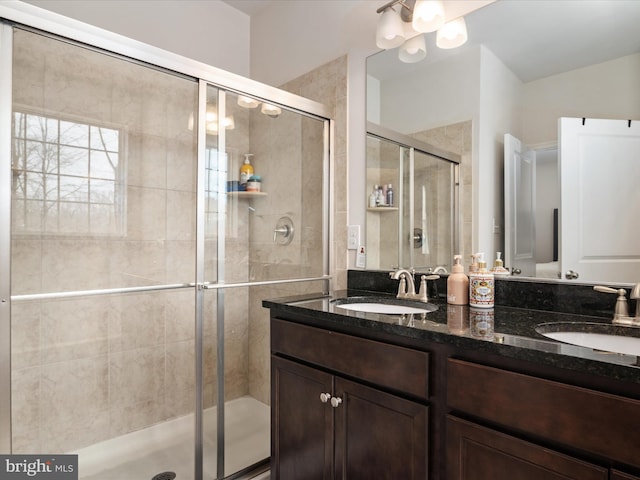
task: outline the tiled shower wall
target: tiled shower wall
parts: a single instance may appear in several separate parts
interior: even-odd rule
[[[44,115],[56,114],[81,122],[105,124],[123,131],[123,149],[119,159],[126,167],[120,187],[125,197],[125,232],[112,233],[41,232],[37,211],[25,224],[38,227],[27,230],[14,227],[12,247],[12,295],[192,282],[195,274],[195,132],[187,127],[196,104],[197,88],[194,82],[52,40],[42,43],[37,35],[19,33],[20,41],[16,41],[15,106]],[[173,291],[17,302],[12,304],[12,407],[14,452],[70,451],[193,411],[195,386],[194,369],[194,295],[191,289]],[[321,202],[321,121],[284,116],[274,119],[235,107],[235,101],[226,101],[235,118],[235,129],[227,132],[230,173],[237,169],[244,153],[255,153],[256,173],[264,175],[264,188],[270,190],[266,199],[229,199],[225,260],[226,282],[321,275],[322,243],[318,206]],[[249,393],[269,404],[269,353],[268,312],[260,306],[262,298],[319,290],[320,284],[225,289],[225,399],[231,399]],[[346,57],[325,65],[284,87],[288,90],[331,105],[336,110],[335,195],[336,229],[334,233],[337,279],[346,285]],[[204,391],[206,407],[216,404],[216,294],[206,291]],[[297,226],[293,248],[277,248],[271,241],[277,215],[273,211],[289,213]],[[214,229],[205,241],[207,278],[215,278],[217,257]],[[301,184],[292,203],[293,171]],[[295,169],[280,170],[292,158],[301,160]],[[217,219],[214,214],[206,218],[212,228]],[[269,122],[280,122],[277,129],[269,128]]]
[[[460,251],[453,254],[462,254],[464,266],[469,264],[472,251],[472,122],[468,121],[448,125],[410,135],[416,139],[461,156],[460,171],[460,189],[459,193],[460,203]]]
[[[266,138],[270,130],[252,126],[252,131],[266,132],[259,141],[253,135],[251,140],[256,149],[256,165],[260,161],[257,152],[261,151],[261,157],[269,160],[260,166],[268,174],[269,182],[265,179],[263,187],[270,191],[266,201],[271,203],[270,212],[289,212],[296,229],[293,244],[299,243],[299,247],[274,245],[272,241],[273,229],[277,220],[274,216],[253,219],[253,226],[261,225],[253,232],[250,250],[251,275],[253,280],[267,269],[278,278],[318,276],[322,273],[322,240],[320,211],[317,207],[322,204],[321,176],[322,172],[321,129],[316,119],[298,119],[291,126],[291,130],[279,129],[277,135]],[[335,228],[332,241],[336,253],[333,266],[335,274],[334,288],[346,288],[347,260],[346,238],[347,210],[347,147],[346,143],[347,81],[347,56],[328,63],[282,86],[285,90],[325,104],[331,108],[335,122],[334,181],[334,204]],[[249,378],[251,396],[270,404],[269,329],[269,312],[261,306],[262,299],[322,291],[322,285],[316,282],[301,284],[251,287],[249,314]],[[300,167],[274,171],[278,165],[286,164],[293,158],[300,158]],[[255,118],[255,122],[268,122],[272,119],[262,117]],[[301,132],[299,143],[292,144],[298,136],[291,132]],[[260,207],[256,200],[254,208]],[[267,243],[260,238],[268,238]]]
[[[19,30],[15,35],[14,102],[17,110],[120,129],[122,146],[116,161],[125,166],[118,188],[124,219],[124,230],[104,229],[96,234],[87,231],[81,204],[61,231],[50,231],[37,201],[24,218],[14,215],[12,245],[12,295],[189,282],[194,278],[195,226],[195,133],[186,126],[196,104],[197,87],[194,82]],[[96,296],[71,299],[14,302],[12,306],[12,419],[14,452],[28,453],[68,451],[191,411],[193,407],[193,338],[194,296],[191,289],[156,293]],[[107,217],[102,224],[114,226],[113,218]],[[99,213],[91,212],[94,221]]]

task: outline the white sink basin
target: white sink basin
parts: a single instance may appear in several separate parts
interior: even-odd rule
[[[640,328],[608,324],[590,323],[568,323],[549,323],[538,325],[536,331],[546,337],[566,343],[594,349],[636,356],[640,356]]]
[[[413,314],[428,313],[430,310],[408,306],[398,305],[393,305],[381,303],[349,303],[343,304],[336,305],[338,308],[355,311],[371,313],[394,314]]]
[[[348,297],[350,298],[337,299],[332,301],[337,308],[347,310],[359,312],[394,315],[413,314],[422,314],[437,310],[437,306],[431,304],[414,301],[390,298],[366,297]]]

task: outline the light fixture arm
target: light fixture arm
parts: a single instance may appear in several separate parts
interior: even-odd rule
[[[392,0],[381,7],[376,10],[377,14],[381,13],[385,10],[399,4],[402,8],[400,13],[403,21],[407,22],[411,22],[413,14],[413,10],[416,0]]]

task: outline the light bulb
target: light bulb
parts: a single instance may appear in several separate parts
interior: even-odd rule
[[[438,30],[436,38],[436,44],[439,48],[448,49],[456,48],[464,44],[467,40],[467,36],[466,23],[462,17],[445,24],[442,28]]]
[[[403,22],[399,14],[391,7],[386,8],[379,18],[376,33],[376,44],[379,48],[388,49],[394,48],[399,46],[403,43],[405,39],[404,35]]]
[[[401,61],[405,63],[415,63],[422,60],[426,57],[426,46],[425,39],[423,34],[418,34],[405,42],[399,50],[398,56]]]
[[[412,26],[415,31],[425,33],[432,32],[441,28],[444,24],[445,17],[443,3],[439,0],[417,0],[414,7],[413,13]]]

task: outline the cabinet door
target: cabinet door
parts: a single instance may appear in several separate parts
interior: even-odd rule
[[[332,376],[327,373],[276,357],[272,356],[272,471],[275,479],[284,480],[330,480],[333,454],[333,409],[330,402],[323,403],[320,397],[321,393],[332,393]]]
[[[607,480],[608,476],[607,470],[501,433],[454,417],[450,416],[447,419],[447,480],[509,480],[513,479],[524,480]]]
[[[624,473],[616,470],[612,470],[610,480],[640,480],[640,477]]]
[[[428,410],[426,406],[410,401],[337,377],[335,381],[335,397],[341,399],[341,403],[335,407],[335,479],[362,480],[381,479],[398,480],[423,480],[427,479],[428,455],[427,448],[428,418]]]

